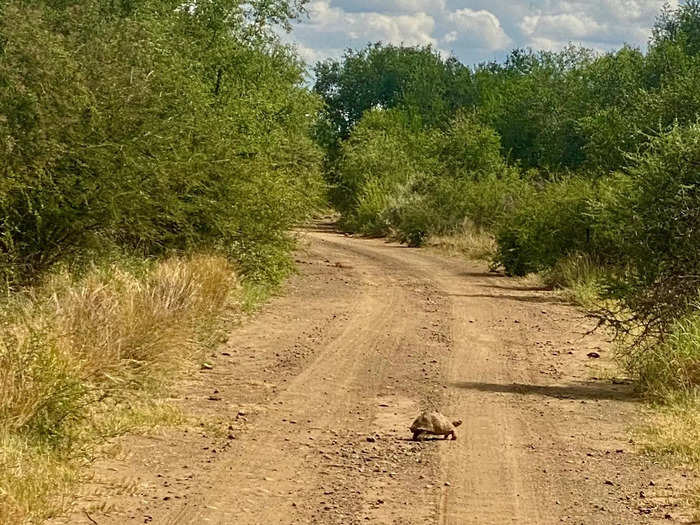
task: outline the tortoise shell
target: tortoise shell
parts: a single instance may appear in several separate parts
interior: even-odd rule
[[[450,421],[447,417],[440,413],[436,412],[424,412],[417,417],[411,425],[410,430],[415,433],[419,432],[436,435],[446,435],[451,433],[454,431],[455,427],[460,425],[462,421]]]

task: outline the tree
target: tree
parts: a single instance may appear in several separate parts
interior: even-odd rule
[[[288,259],[286,231],[309,214],[321,195],[320,152],[311,139],[311,126],[319,107],[318,98],[303,87],[303,65],[290,49],[280,44],[273,28],[297,13],[303,2],[262,1],[243,4],[234,0],[204,0],[184,10],[180,2],[128,0],[116,2],[100,0],[25,3],[13,0],[6,2],[0,24],[4,52],[0,56],[0,261],[7,278],[30,279],[60,260],[70,263],[113,246],[150,255],[197,249],[226,251],[249,275],[276,278]]]
[[[482,64],[475,73],[478,93],[478,111],[484,121],[496,129],[501,136],[504,151],[509,157],[527,167],[554,169],[579,167],[584,161],[582,136],[575,122],[584,113],[589,103],[586,99],[581,73],[592,60],[591,51],[571,46],[561,52],[540,52],[518,49],[514,50],[503,64]]]
[[[669,43],[677,45],[687,54],[693,56],[700,54],[700,0],[686,0],[673,10],[669,4],[665,5],[655,24],[652,33],[651,45],[654,47]]]
[[[325,103],[323,122],[326,130],[323,135],[331,146],[335,141],[346,139],[353,128],[367,110],[375,108],[389,109],[397,108],[420,117],[425,125],[434,126],[447,122],[456,108],[465,103],[462,97],[469,97],[468,89],[455,88],[457,78],[461,83],[468,82],[470,78],[466,68],[453,58],[445,60],[431,46],[411,47],[388,45],[377,43],[358,51],[348,50],[340,61],[330,60],[318,63],[315,67],[316,82],[313,90],[322,97]]]

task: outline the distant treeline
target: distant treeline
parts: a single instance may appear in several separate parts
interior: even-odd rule
[[[276,27],[288,25],[304,3],[281,0],[200,0],[188,3],[177,0],[6,0],[0,3],[0,275],[9,286],[30,282],[57,263],[76,265],[114,250],[149,256],[200,250],[222,252],[233,258],[251,279],[276,280],[288,266],[288,230],[309,214],[322,196],[321,152],[309,133],[320,102],[304,85],[304,64],[275,37]]]
[[[326,173],[334,203],[342,211],[344,228],[370,235],[392,235],[418,246],[429,236],[459,233],[466,228],[490,232],[498,240],[492,263],[513,274],[569,272],[585,279],[575,267],[595,268],[596,285],[602,299],[598,313],[637,344],[629,365],[650,381],[657,363],[642,362],[635,350],[675,344],[673,334],[695,332],[695,339],[683,339],[686,363],[664,363],[669,382],[686,385],[700,384],[700,128],[700,0],[688,0],[675,9],[665,7],[658,17],[645,52],[629,47],[603,55],[573,45],[559,52],[512,51],[503,63],[491,62],[468,68],[453,58],[445,59],[431,47],[401,47],[377,44],[316,65],[315,89],[327,103],[315,133],[326,151]]]

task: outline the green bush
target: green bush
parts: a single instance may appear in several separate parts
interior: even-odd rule
[[[478,179],[455,180],[445,177],[427,177],[414,183],[414,188],[409,197],[402,199],[399,206],[392,211],[391,220],[401,240],[406,240],[418,246],[429,235],[448,235],[462,231],[466,222],[474,229],[488,231],[492,230],[517,208],[519,201],[526,196],[531,187],[514,169],[503,176],[493,174],[485,175]]]
[[[397,198],[395,194],[399,191],[396,183],[389,182],[373,176],[365,182],[358,196],[356,208],[345,224],[354,228],[353,229],[365,235],[374,236],[384,236],[390,233],[392,224],[390,214]]]
[[[459,230],[467,219],[479,227],[490,227],[513,208],[515,201],[528,185],[519,178],[517,170],[508,168],[500,154],[500,142],[496,133],[470,115],[460,114],[454,119],[447,131],[423,130],[403,112],[376,110],[367,113],[342,146],[337,178],[347,198],[343,206],[343,226],[368,235],[396,234],[400,240],[418,247],[430,234],[442,234]]]
[[[343,226],[352,230],[371,235],[386,235],[389,231],[390,226],[388,214],[398,198],[398,194],[405,192],[411,180],[416,177],[418,172],[414,159],[417,153],[411,149],[410,143],[416,140],[412,135],[412,123],[406,114],[395,110],[375,110],[366,113],[364,118],[357,126],[348,140],[342,146],[338,169],[337,183],[346,197],[343,201],[337,203],[344,215]]]
[[[495,261],[503,266],[508,274],[520,276],[552,268],[558,260],[577,252],[585,253],[592,251],[592,222],[589,212],[589,203],[594,195],[594,185],[591,181],[578,177],[572,177],[556,182],[545,183],[542,187],[521,200],[520,204],[513,214],[506,217],[497,232],[498,252]]]
[[[673,322],[669,329],[668,335],[661,344],[652,344],[637,348],[633,351],[628,350],[624,352],[625,361],[629,370],[639,378],[642,389],[653,396],[661,398],[673,391],[691,391],[700,387],[700,316],[696,313]]]
[[[295,56],[273,38],[271,24],[280,15],[283,2],[272,2],[265,9],[255,35],[247,24],[241,6],[221,0],[200,3],[192,10],[174,9],[170,2],[105,3],[100,1],[33,3],[9,0],[0,17],[0,180],[0,264],[6,281],[28,281],[59,261],[71,261],[115,244],[148,255],[197,249],[220,249],[238,261],[246,273],[258,279],[277,279],[288,262],[287,230],[310,215],[322,195],[321,153],[309,138],[319,100],[302,87],[303,67]]]
[[[439,176],[456,179],[460,178],[477,179],[482,176],[494,174],[499,174],[505,170],[505,162],[501,155],[501,145],[500,138],[495,130],[479,122],[475,116],[460,111],[452,121],[446,131],[441,135],[437,145],[436,157],[439,163]]]
[[[597,228],[603,237],[603,245],[617,245],[617,264],[625,271],[609,288],[609,294],[634,314],[633,321],[642,323],[652,334],[663,334],[668,326],[694,309],[700,282],[700,182],[698,175],[700,163],[700,123],[685,127],[678,126],[652,140],[647,151],[630,157],[630,164],[625,173],[612,180],[605,187],[592,211]]]

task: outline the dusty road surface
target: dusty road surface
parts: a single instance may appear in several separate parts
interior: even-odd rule
[[[320,229],[306,233],[298,261],[301,273],[288,284],[286,292],[243,326],[233,329],[229,339],[212,357],[213,369],[200,371],[178,387],[176,402],[195,422],[187,428],[162,431],[155,436],[122,438],[122,456],[100,462],[67,522],[110,524],[137,523],[178,524],[348,524],[371,523],[422,524],[622,524],[683,522],[682,495],[690,474],[666,471],[640,458],[628,431],[643,409],[626,384],[604,371],[611,352],[603,334],[585,335],[592,323],[554,294],[487,271],[485,266],[376,240],[356,239]],[[422,409],[435,409],[464,420],[455,440],[410,441],[409,424]]]

